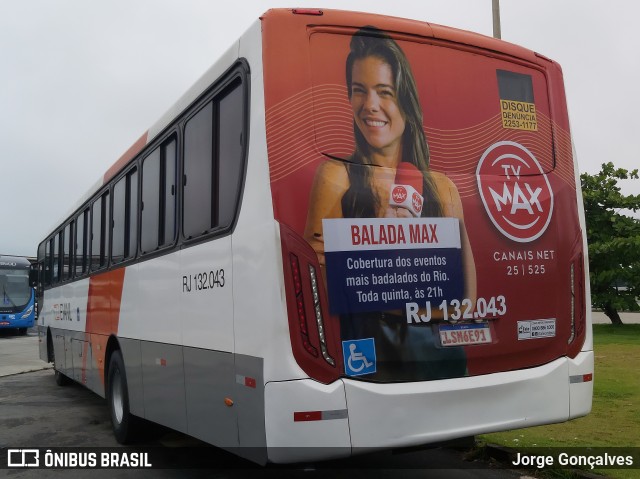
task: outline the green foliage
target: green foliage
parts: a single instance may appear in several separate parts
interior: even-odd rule
[[[585,172],[580,176],[583,193],[589,249],[589,259],[592,302],[595,307],[602,308],[614,322],[618,311],[623,310],[636,311],[640,309],[636,300],[640,294],[640,221],[629,214],[640,210],[640,195],[623,195],[618,184],[619,180],[634,180],[639,178],[637,169],[631,171],[616,167],[610,162],[602,165],[601,171],[593,176]]]

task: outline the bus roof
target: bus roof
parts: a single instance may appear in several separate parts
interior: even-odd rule
[[[19,256],[4,255],[0,255],[0,269],[11,268],[29,268],[31,263],[27,258]]]
[[[302,26],[352,27],[358,28],[364,25],[373,25],[382,30],[431,39],[445,43],[463,45],[473,48],[521,59],[531,63],[539,64],[553,62],[547,58],[523,47],[477,33],[422,21],[369,13],[327,9],[311,9],[277,8],[266,11],[249,29],[256,28],[259,23],[273,23],[281,33]],[[63,216],[62,220],[68,218],[124,168],[178,116],[190,106],[212,83],[237,56],[241,40],[237,39],[224,54],[168,109],[166,113],[136,140]],[[51,232],[61,222],[56,222],[47,232]]]

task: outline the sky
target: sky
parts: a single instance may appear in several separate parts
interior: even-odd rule
[[[422,20],[492,36],[492,0],[336,0],[287,2],[255,0],[228,1],[206,0],[2,0],[0,20],[0,201],[0,254],[35,256],[38,243],[134,141],[140,137],[263,12],[272,7],[318,7],[371,12]],[[521,45],[556,60],[563,67],[572,132],[581,172],[596,173],[603,162],[612,161],[617,167],[637,168],[640,145],[640,96],[635,93],[640,86],[640,64],[636,24],[640,14],[640,3],[629,0],[500,0],[503,40]],[[638,181],[623,183],[623,192],[640,193]]]

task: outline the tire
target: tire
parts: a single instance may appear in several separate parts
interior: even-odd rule
[[[108,369],[107,393],[107,397],[111,418],[114,435],[119,444],[129,444],[133,442],[140,436],[142,420],[130,413],[127,383],[124,362],[120,351],[116,349],[111,356]]]
[[[71,383],[71,379],[59,371],[54,369],[55,379],[57,385],[63,387],[68,385]]]
[[[27,328],[19,328],[19,334],[22,335],[26,335],[27,333]]]
[[[54,371],[56,384],[63,387],[68,385],[72,382],[71,379],[56,369],[55,368],[55,352],[51,338],[50,334],[47,341],[48,345],[48,354],[50,362],[54,364]]]

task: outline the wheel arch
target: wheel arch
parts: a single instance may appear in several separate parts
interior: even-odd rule
[[[112,334],[109,338],[107,342],[104,360],[104,379],[105,393],[108,386],[108,380],[109,368],[112,354],[116,351],[122,351],[117,337]]]
[[[54,362],[54,350],[53,339],[50,326],[48,326],[47,329],[47,341],[46,345],[47,351],[47,360],[50,364]]]

